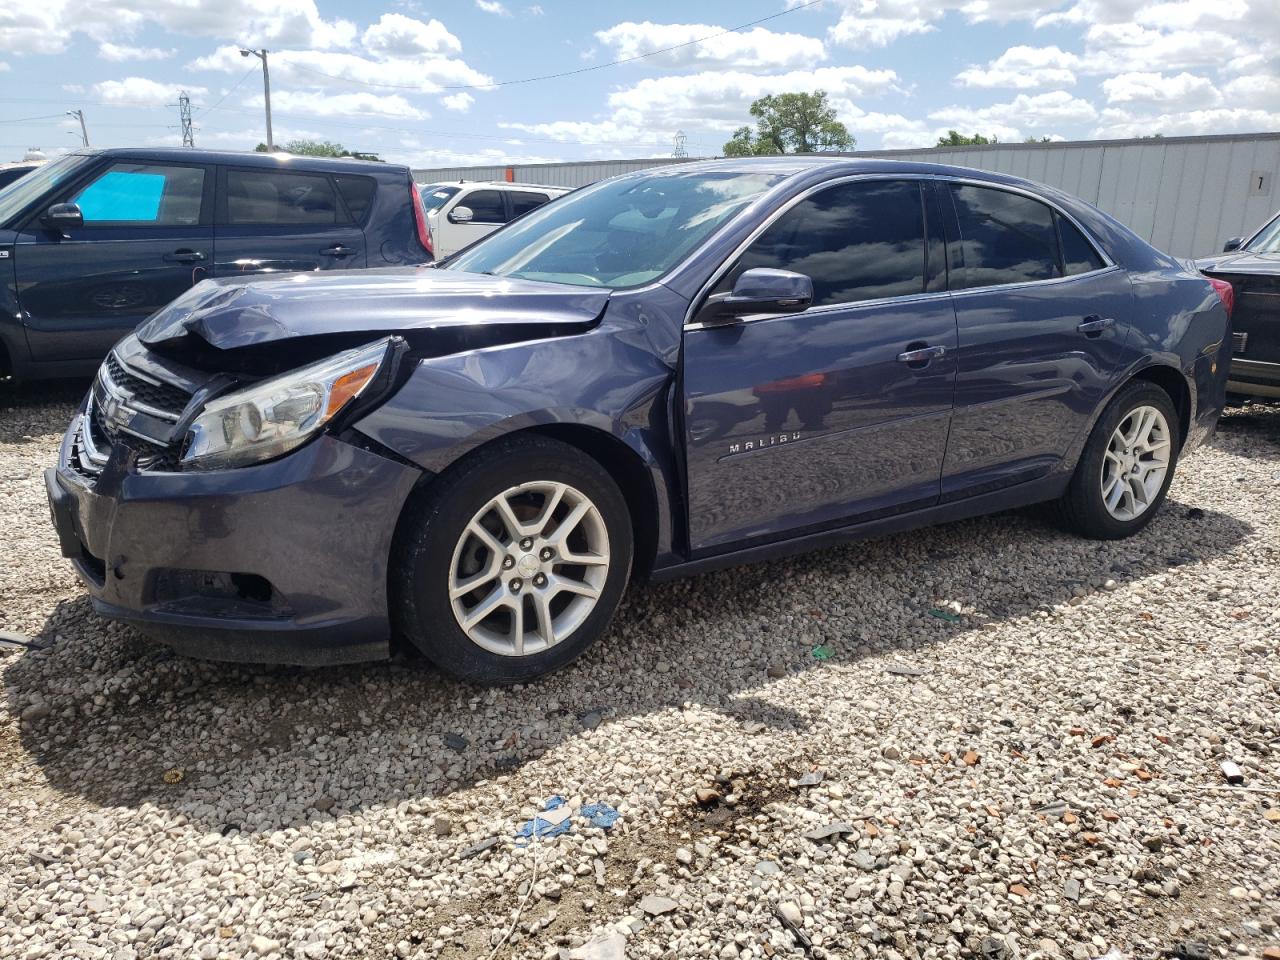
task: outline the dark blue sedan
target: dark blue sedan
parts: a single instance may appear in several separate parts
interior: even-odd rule
[[[454,675],[485,683],[517,682],[566,665],[604,632],[630,579],[661,578],[1051,500],[1065,524],[1085,537],[1120,538],[1139,532],[1159,510],[1179,460],[1212,432],[1223,403],[1229,354],[1229,288],[1158,252],[1108,216],[1063,193],[1010,177],[926,164],[793,157],[693,163],[604,181],[535,211],[439,266],[201,282],[115,347],[68,432],[48,485],[56,529],[101,614],[132,621],[193,656],[316,664],[384,657],[401,637]]]

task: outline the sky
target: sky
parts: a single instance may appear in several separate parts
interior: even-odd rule
[[[581,0],[362,0],[11,0],[0,9],[0,160],[16,160],[31,146],[52,155],[79,146],[79,123],[65,112],[83,109],[92,146],[181,145],[177,97],[185,90],[193,107],[196,146],[248,150],[265,138],[261,64],[240,54],[242,46],[269,50],[275,140],[323,139],[418,167],[671,155],[680,132],[689,156],[716,156],[735,128],[748,122],[751,100],[768,93],[824,90],[861,150],[930,146],[950,128],[1015,141],[1027,138],[1081,139],[1280,130],[1280,0],[743,0],[698,2]]]

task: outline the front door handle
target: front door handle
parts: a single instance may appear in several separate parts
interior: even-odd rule
[[[164,262],[183,263],[194,263],[206,260],[206,254],[199,251],[183,248],[163,256]]]
[[[335,245],[325,248],[320,251],[321,255],[331,256],[337,258],[345,258],[354,254],[357,251],[342,244],[335,244]]]
[[[1077,327],[1078,331],[1090,337],[1096,337],[1115,324],[1114,318],[1105,318],[1097,316],[1091,316],[1086,318]]]
[[[947,351],[944,345],[923,346],[909,345],[909,349],[897,355],[898,361],[917,368],[926,366],[931,360],[943,357]]]

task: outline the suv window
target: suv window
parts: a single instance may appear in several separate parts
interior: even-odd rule
[[[479,224],[505,224],[507,220],[502,193],[496,190],[479,190],[463,195],[458,205],[466,206],[473,211],[473,218],[471,222]]]
[[[958,222],[965,269],[953,286],[970,288],[1049,279],[1062,276],[1053,211],[1046,204],[1018,194],[965,184],[951,184]]]
[[[1086,273],[1103,268],[1105,265],[1094,248],[1077,228],[1069,221],[1055,211],[1055,218],[1058,228],[1064,271],[1064,275],[1071,276]]]
[[[526,191],[512,191],[508,195],[511,206],[511,212],[512,218],[518,217],[548,202],[549,198],[546,194]]]
[[[375,182],[372,178],[360,176],[339,175],[334,178],[339,192],[352,218],[358,222],[363,222],[372,203],[375,191]]]
[[[864,181],[836,185],[802,201],[785,213],[752,244],[717,289],[728,290],[741,272],[754,267],[769,267],[794,271],[811,277],[814,287],[814,306],[922,293],[925,289],[926,258],[924,218],[920,184],[912,181]]]
[[[79,206],[86,225],[113,223],[149,223],[161,225],[196,225],[200,219],[205,173],[205,168],[124,162],[112,164],[69,199]]]
[[[332,224],[339,222],[335,193],[329,178],[324,175],[288,172],[237,170],[227,171],[227,219],[230,224]]]

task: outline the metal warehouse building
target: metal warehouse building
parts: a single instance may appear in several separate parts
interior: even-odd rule
[[[856,152],[850,156],[947,163],[1003,172],[1059,187],[1107,211],[1156,246],[1176,256],[1204,256],[1220,251],[1225,238],[1249,234],[1280,207],[1280,192],[1273,196],[1272,183],[1280,173],[1280,133],[1108,140]],[[416,170],[414,178],[423,183],[456,180],[506,180],[574,187],[635,170],[686,161],[669,158]]]

